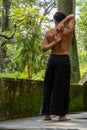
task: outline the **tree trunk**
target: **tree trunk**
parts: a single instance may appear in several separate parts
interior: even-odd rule
[[[58,0],[58,11],[59,11],[63,12],[67,15],[71,14],[73,11],[73,0],[69,1],[71,0]]]
[[[9,16],[10,4],[11,4],[10,0],[2,0],[2,15],[1,28],[3,33],[6,29],[7,31],[9,27]],[[4,71],[3,70],[5,67],[5,59],[3,55],[2,47],[4,46],[3,42],[1,40],[0,45],[0,71]],[[2,37],[6,38],[6,36],[1,34],[0,36],[4,36]]]
[[[70,50],[70,54],[71,68],[71,82],[75,83],[79,81],[80,79],[80,72],[79,67],[78,54],[77,49],[76,38],[75,33],[74,31],[74,36],[72,42]],[[75,0],[58,0],[58,11],[59,11],[63,12],[67,15],[74,13],[75,15]]]
[[[2,32],[6,30],[8,30],[9,26],[9,16],[10,4],[10,0],[3,0],[2,3],[3,6],[2,11]]]
[[[77,82],[76,83],[80,80],[80,72],[79,67],[78,54],[77,49],[76,38],[75,33],[74,31],[74,36],[72,42],[70,50],[70,54],[71,66],[71,82],[75,82],[73,83]]]
[[[4,61],[2,49],[1,50],[2,43],[0,41],[0,72],[2,72],[5,67],[5,63],[4,62],[6,61]]]

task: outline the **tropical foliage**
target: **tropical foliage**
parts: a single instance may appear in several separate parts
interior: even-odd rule
[[[82,52],[82,54],[84,50],[86,52],[84,52],[86,55],[87,57],[87,51],[86,53],[87,49],[87,37],[86,39],[87,35],[87,19],[86,21],[87,17],[87,1],[85,0],[84,1],[83,3],[82,0],[80,0],[78,4],[79,8],[78,13],[79,11],[79,16],[77,20],[77,38],[79,39],[77,39],[80,52]]]
[[[44,60],[44,56],[45,55],[41,54],[41,41],[43,34],[42,28],[43,24],[44,21],[45,23],[48,19],[42,14],[38,11],[40,10],[35,7],[33,7],[27,4],[28,5],[21,3],[20,7],[19,5],[18,7],[16,2],[14,8],[11,8],[10,13],[10,22],[9,20],[10,27],[9,27],[11,31],[14,26],[15,26],[16,30],[15,33],[14,38],[8,41],[7,40],[4,42],[8,44],[3,45],[5,50],[6,47],[6,49],[5,54],[6,52],[5,63],[6,61],[5,71],[13,72],[15,71],[28,72],[28,77],[31,78],[32,78],[32,73],[36,73],[41,70],[44,66],[45,61]],[[8,32],[6,31],[4,31],[4,34],[9,33],[11,33],[12,32],[8,30]]]

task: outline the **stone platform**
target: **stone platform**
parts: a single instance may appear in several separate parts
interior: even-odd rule
[[[0,121],[0,130],[87,130],[87,112],[78,112],[80,113],[72,114],[68,114],[67,116],[72,119],[69,121],[58,121],[58,117],[56,116],[52,116],[52,120],[50,121],[43,121],[42,118],[43,118],[42,116],[34,117],[30,117],[18,119],[4,121]]]

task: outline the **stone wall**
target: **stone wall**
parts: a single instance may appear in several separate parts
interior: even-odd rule
[[[15,118],[29,116],[34,116],[38,114],[39,114],[41,102],[42,96],[42,90],[43,82],[41,81],[36,81],[25,79],[13,79],[5,78],[1,78],[0,81],[0,120],[6,119],[10,119]]]
[[[82,86],[83,90],[83,96],[84,94],[83,98],[83,102],[84,108],[87,112],[87,72],[78,83],[79,86]]]
[[[41,105],[42,97],[43,81],[37,81],[25,79],[21,79],[7,78],[0,78],[0,120],[2,120],[16,118],[31,116],[34,116],[39,115]],[[86,106],[87,98],[87,84],[79,82],[78,84],[71,84],[70,95],[70,106],[69,110],[70,112],[74,111],[78,111],[87,110],[87,104]]]

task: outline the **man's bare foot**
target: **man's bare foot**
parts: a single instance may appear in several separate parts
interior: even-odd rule
[[[45,115],[43,119],[44,121],[48,121],[52,119],[51,118],[50,115]]]
[[[59,121],[68,121],[72,119],[65,117],[67,116],[59,116]]]

